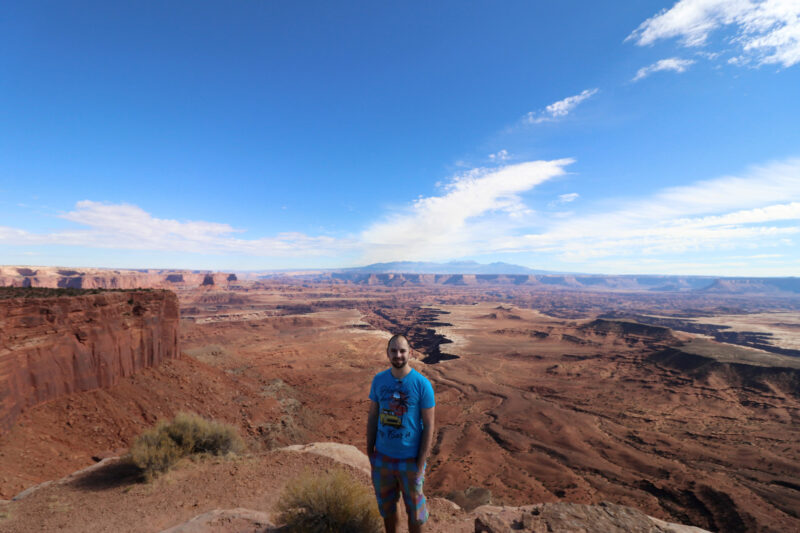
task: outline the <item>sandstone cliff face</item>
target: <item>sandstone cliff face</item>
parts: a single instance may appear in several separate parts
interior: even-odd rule
[[[90,268],[72,269],[53,267],[42,267],[0,266],[0,286],[25,287],[72,288],[81,289],[120,289],[153,288],[178,289],[201,287],[227,286],[237,280],[236,274],[206,272],[206,271],[144,269],[140,270],[121,270]]]
[[[179,306],[176,295],[170,291],[117,292],[46,298],[16,298],[0,300],[0,433],[8,429],[23,409],[70,393],[110,386],[117,383],[120,378],[178,355]]]

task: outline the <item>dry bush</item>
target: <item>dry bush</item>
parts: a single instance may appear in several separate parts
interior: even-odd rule
[[[194,454],[207,453],[218,455],[230,453],[238,453],[244,450],[245,446],[235,427],[219,422],[207,420],[195,414],[178,413],[171,422],[161,422],[155,427],[142,433],[134,442],[130,451],[131,460],[144,474],[148,479],[167,470],[183,457]]]
[[[308,472],[288,483],[275,509],[279,512],[279,522],[285,525],[287,532],[295,533],[380,533],[382,529],[382,520],[379,514],[374,494],[343,470],[336,470],[325,475],[316,475]]]

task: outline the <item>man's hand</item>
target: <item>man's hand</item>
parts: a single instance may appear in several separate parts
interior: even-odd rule
[[[376,441],[379,412],[379,405],[377,402],[371,401],[370,409],[368,414],[367,425],[367,454],[370,459],[370,463],[372,466],[372,457],[375,452],[375,445]]]
[[[434,414],[434,407],[426,409],[420,409],[420,412],[424,427],[420,440],[420,445],[417,457],[417,470],[420,475],[422,474],[426,462],[432,446],[435,419]]]

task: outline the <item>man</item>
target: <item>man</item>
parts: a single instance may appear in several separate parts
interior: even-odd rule
[[[402,335],[395,335],[388,341],[387,356],[391,365],[389,369],[377,374],[373,379],[369,395],[371,402],[367,425],[367,450],[372,468],[372,477],[379,508],[387,533],[395,533],[398,526],[397,503],[401,492],[407,510],[409,531],[413,533],[421,533],[428,516],[426,501],[422,491],[426,462],[433,440],[435,393],[428,379],[408,365],[411,350],[407,339]]]

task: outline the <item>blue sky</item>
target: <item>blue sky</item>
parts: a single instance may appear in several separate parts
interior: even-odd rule
[[[557,2],[37,2],[7,4],[0,22],[0,264],[237,270],[346,267],[391,260],[449,260],[506,261],[535,268],[581,272],[728,275],[798,275],[800,269],[800,1],[713,0],[590,2]]]

